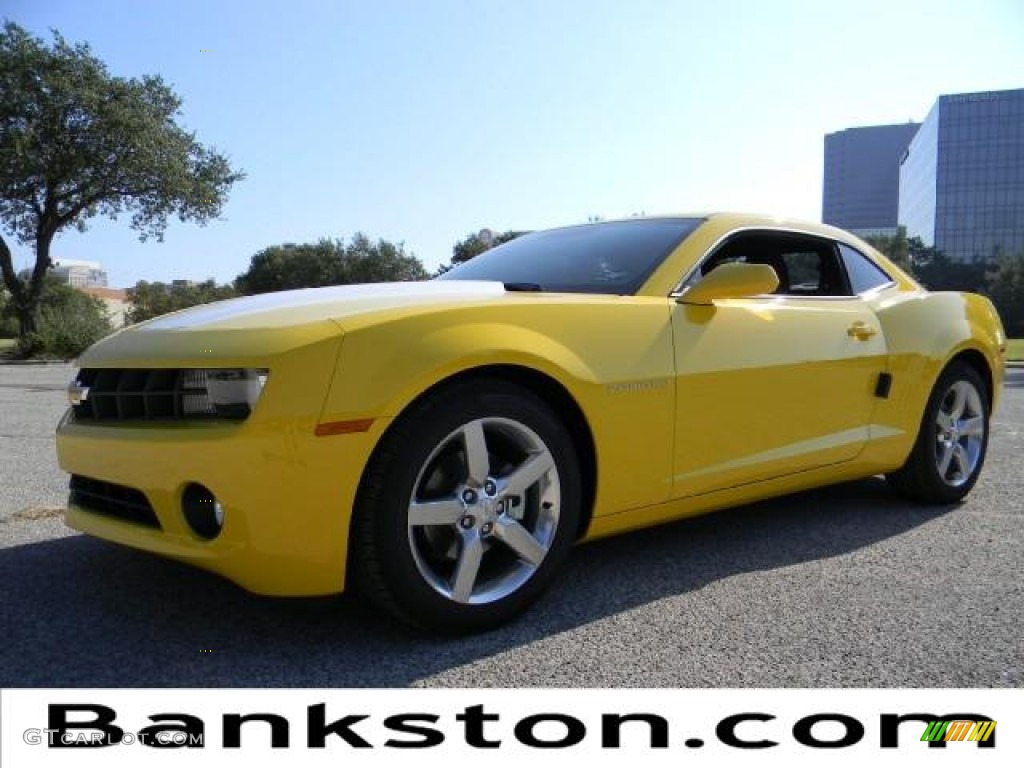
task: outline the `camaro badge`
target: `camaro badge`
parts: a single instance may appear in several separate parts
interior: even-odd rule
[[[660,389],[667,387],[670,379],[664,378],[655,379],[641,380],[613,383],[607,385],[607,390],[612,393],[616,394],[635,393],[646,392],[651,390]]]

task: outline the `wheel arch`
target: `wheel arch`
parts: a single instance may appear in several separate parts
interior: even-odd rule
[[[384,443],[388,433],[421,403],[446,388],[474,380],[499,380],[511,383],[536,394],[553,410],[565,427],[573,443],[579,463],[583,493],[581,512],[576,538],[583,538],[592,519],[597,487],[597,457],[596,444],[591,426],[580,404],[563,384],[550,375],[535,368],[517,364],[488,364],[464,369],[437,381],[405,403],[378,442],[374,452]],[[363,469],[363,477],[372,463],[372,454]]]
[[[949,367],[957,362],[961,362],[971,367],[981,376],[986,388],[990,412],[994,409],[996,392],[996,385],[994,373],[989,361],[984,352],[977,348],[965,344],[951,351],[945,359],[934,361],[926,379],[927,387],[922,390],[923,397],[919,408],[915,410],[916,424],[923,418],[928,399],[942,376]]]
[[[947,384],[959,382],[951,373],[955,367],[961,370],[956,376],[963,377],[968,370],[976,377],[988,401],[990,415],[997,384],[996,373],[990,366],[990,362],[982,351],[974,347],[965,345],[955,350],[937,366],[912,449],[904,458],[903,464],[897,469],[886,473],[887,479],[892,487],[906,497],[920,502],[948,504],[959,502],[973,488],[984,462],[990,427],[985,425],[981,434],[976,459],[962,459],[959,482],[946,476],[954,446],[946,442],[946,458],[944,464],[937,455],[936,428],[937,411],[950,390],[946,389]],[[963,461],[974,461],[967,474],[963,476]],[[960,435],[958,431],[953,439],[959,441]]]
[[[998,318],[987,299],[973,294],[950,292],[921,292],[883,297],[875,302],[873,308],[882,325],[896,381],[906,382],[907,395],[884,401],[879,404],[878,419],[916,433],[930,394],[942,373],[955,361],[961,361],[977,371],[985,383],[991,409],[997,409],[1003,377],[1003,369],[1000,354],[1003,332]]]
[[[940,370],[939,375],[955,362],[960,361],[974,368],[981,377],[986,386],[986,392],[991,410],[994,404],[995,394],[995,383],[993,371],[984,353],[973,347],[967,347],[955,352]]]

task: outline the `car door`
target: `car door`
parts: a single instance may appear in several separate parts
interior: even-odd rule
[[[740,261],[771,264],[781,281],[775,294],[715,301],[711,306],[676,304],[672,316],[676,372],[676,421],[673,496],[678,499],[854,459],[864,446],[875,403],[879,374],[886,369],[886,348],[880,324],[867,304],[852,293],[834,242],[821,237],[775,231],[737,233],[713,251],[684,283],[683,290],[723,262]]]

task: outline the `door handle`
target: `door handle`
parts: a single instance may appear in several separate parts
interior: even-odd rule
[[[868,339],[877,334],[877,330],[873,327],[862,321],[856,321],[849,326],[847,330],[848,336],[863,341]]]

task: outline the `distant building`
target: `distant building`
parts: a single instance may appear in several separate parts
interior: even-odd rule
[[[822,221],[861,234],[895,234],[898,221],[899,183],[899,160],[920,126],[911,122],[904,124],[850,128],[826,135],[824,143],[824,177],[822,207]]]
[[[52,262],[50,273],[68,285],[76,288],[97,287],[108,287],[107,273],[103,271],[99,262],[54,258]]]
[[[99,299],[103,302],[109,318],[114,328],[123,327],[126,323],[126,312],[128,308],[128,298],[126,289],[115,289],[104,287],[87,286],[79,288],[82,292]]]
[[[990,257],[998,249],[1012,254],[1024,250],[1024,89],[939,96],[899,165],[899,222],[906,226],[908,237],[920,237],[926,245],[934,246],[956,261],[967,261]]]

